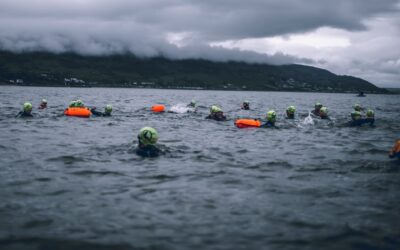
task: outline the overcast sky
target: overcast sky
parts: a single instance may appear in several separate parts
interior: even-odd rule
[[[130,52],[142,57],[163,56],[174,59],[191,58],[201,58],[219,61],[231,60],[277,64],[297,63],[315,66],[327,69],[337,74],[351,75],[363,78],[381,87],[400,87],[400,0],[208,0],[0,0],[0,49],[18,52],[44,50],[58,53],[68,51],[73,51],[81,54],[98,55]]]

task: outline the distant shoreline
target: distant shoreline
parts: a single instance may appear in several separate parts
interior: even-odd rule
[[[188,90],[199,91],[197,90],[204,91],[235,91],[258,92],[282,92],[305,93],[321,93],[344,94],[352,94],[356,95],[360,93],[356,92],[336,91],[319,91],[297,90],[265,90],[243,89],[237,89],[231,88],[233,89],[207,88],[208,89],[202,88],[193,88],[189,87],[185,88],[185,87],[180,88],[174,87],[139,87],[133,86],[111,85],[85,86],[64,86],[59,84],[55,85],[44,85],[36,84],[38,85],[28,84],[21,84],[15,85],[17,84],[1,83],[0,81],[0,86],[25,87],[44,87],[67,88],[87,88],[85,89],[94,88],[110,88],[133,89],[153,89],[176,90]],[[387,93],[372,93],[364,92],[364,94],[369,95],[373,94],[380,95],[400,95],[400,88],[398,89],[393,88],[389,88]]]

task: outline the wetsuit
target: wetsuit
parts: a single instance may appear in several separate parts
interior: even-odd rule
[[[320,115],[321,120],[322,119],[325,119],[330,120],[329,116],[325,115],[327,116]]]
[[[210,114],[205,118],[208,119],[213,119],[217,121],[225,121],[227,119],[226,116],[224,116],[222,112],[217,112],[215,113]]]
[[[17,115],[16,117],[19,117],[17,118],[22,117],[32,117],[34,116],[30,113],[27,113],[23,111],[20,111]]]
[[[362,119],[354,120],[350,122],[350,126],[361,126],[361,125],[369,123],[370,126],[373,126],[374,124],[375,119],[373,118],[366,118]]]
[[[145,157],[158,157],[160,154],[161,156],[162,151],[154,145],[144,145],[139,143],[139,146],[136,148],[135,153],[140,156]]]
[[[273,122],[267,121],[266,123],[260,126],[261,127],[267,128],[274,127],[275,127],[275,122]]]
[[[294,114],[291,114],[287,112],[286,111],[287,117],[285,118],[290,119],[294,119]]]
[[[312,114],[316,116],[320,116],[320,114],[319,109],[313,109],[315,110],[311,111]]]
[[[245,110],[250,110],[249,104],[244,103],[243,105],[242,103],[242,109]]]
[[[39,107],[37,108],[39,109],[43,109],[47,108],[47,103],[41,103]]]
[[[89,111],[91,111],[92,115],[99,116],[111,116],[111,113],[107,113],[98,111],[97,112],[95,108],[93,108]]]

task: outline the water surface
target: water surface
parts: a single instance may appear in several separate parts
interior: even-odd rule
[[[0,94],[0,249],[247,249],[394,249],[400,246],[400,186],[399,163],[386,158],[388,151],[399,134],[400,128],[398,109],[400,102],[399,96],[375,95],[359,98],[351,94],[197,91],[134,89],[2,87]],[[144,126],[151,126],[157,129],[160,135],[159,143],[168,151],[166,155],[155,159],[144,159],[132,153],[138,130]],[[74,118],[62,116],[63,109],[75,98],[82,98],[87,105],[102,108],[109,103],[114,106],[113,117]],[[233,124],[234,118],[243,117],[262,118],[270,108],[278,112],[278,129],[238,129]],[[349,118],[352,106],[357,102],[376,111],[376,128],[367,126],[356,128],[342,126]],[[148,111],[152,104],[165,104],[168,108],[189,102],[193,99],[200,105],[198,113],[173,113],[155,114]],[[305,122],[308,112],[318,100],[328,107],[332,121]],[[23,119],[14,117],[25,101],[31,101],[36,108],[42,98],[48,99],[49,109],[40,111],[34,109],[34,118]],[[221,105],[230,120],[226,122],[204,120],[211,104]],[[290,105],[295,105],[300,116],[294,121],[284,120],[284,109]],[[240,102],[250,100],[252,111],[240,111]]]

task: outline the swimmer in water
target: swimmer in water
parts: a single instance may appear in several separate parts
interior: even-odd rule
[[[316,116],[320,116],[320,110],[323,106],[321,103],[317,102],[314,107],[314,109],[311,113],[315,115]]]
[[[96,107],[91,108],[91,113],[96,116],[111,116],[112,110],[112,105],[108,104],[107,106],[106,104],[106,108],[105,106],[104,112],[97,111],[96,108]]]
[[[276,117],[276,112],[273,110],[271,110],[267,112],[266,120],[267,120],[265,124],[264,124],[259,127],[267,127],[265,128],[271,127],[275,127]]]
[[[188,112],[197,112],[197,104],[195,100],[193,100],[187,105],[187,108],[191,108],[190,109],[186,111]]]
[[[296,109],[295,106],[289,106],[286,110],[287,119],[294,119],[295,117],[295,113]]]
[[[319,111],[319,117],[322,119],[328,119],[329,121],[328,111],[329,110],[325,107],[321,107]]]
[[[187,105],[187,107],[192,108],[196,108],[197,104],[196,106],[196,102],[197,101],[193,100]]]
[[[153,128],[149,127],[144,127],[139,131],[138,138],[138,145],[136,149],[136,154],[143,157],[156,157],[158,156],[163,152],[155,145],[158,140],[158,135],[157,131]]]
[[[353,107],[355,111],[357,111],[361,112],[363,109],[361,105],[357,103],[353,106]]]
[[[396,158],[400,159],[400,139],[398,139],[395,142],[395,144],[392,148],[389,153],[389,157],[392,158],[398,157]]]
[[[366,118],[363,118],[362,115],[361,111],[354,110],[350,115],[352,120],[349,125],[352,126],[360,126],[364,124],[369,123],[370,126],[373,126],[375,121],[374,115],[374,111],[372,110],[368,110],[366,114]]]
[[[32,113],[31,115],[32,108],[32,104],[28,102],[25,102],[23,106],[23,110],[18,113],[16,117],[33,117]]]
[[[250,102],[248,101],[244,101],[242,104],[241,109],[246,110],[250,110]]]
[[[43,109],[47,108],[47,100],[46,99],[42,99],[42,100],[38,108],[39,109]]]
[[[82,100],[75,100],[71,102],[69,106],[70,107],[76,107],[81,108],[85,107],[85,106]]]
[[[205,118],[208,119],[212,119],[218,121],[225,121],[227,119],[226,116],[224,116],[222,109],[215,105],[214,105],[210,107],[210,114]]]

